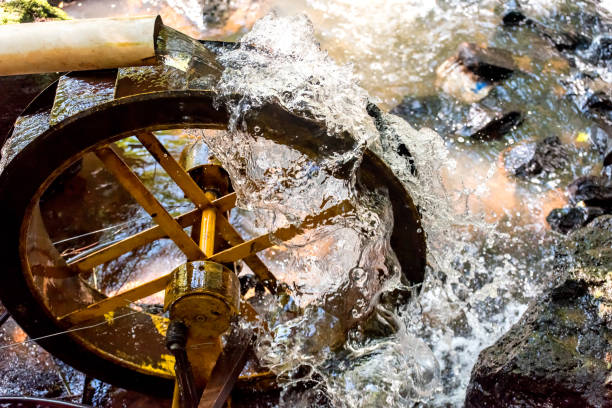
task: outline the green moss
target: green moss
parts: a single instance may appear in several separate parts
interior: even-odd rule
[[[58,19],[65,20],[69,18],[66,13],[60,9],[49,5],[47,1],[41,0],[14,0],[3,3],[0,3],[0,25],[8,24],[33,22],[42,19]]]

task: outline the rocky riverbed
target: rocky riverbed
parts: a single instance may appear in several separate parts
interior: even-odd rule
[[[586,226],[574,231],[568,237],[566,250],[557,254],[557,272],[568,277],[562,284],[542,295],[529,307],[519,322],[492,346],[482,351],[473,370],[466,398],[466,407],[526,406],[533,407],[612,407],[612,216],[605,215],[596,218]]]

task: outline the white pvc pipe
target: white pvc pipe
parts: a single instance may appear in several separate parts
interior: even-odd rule
[[[159,16],[148,16],[146,17],[89,19],[4,25],[0,27],[0,76],[53,72],[89,70],[153,64],[155,55],[155,37],[162,24]]]

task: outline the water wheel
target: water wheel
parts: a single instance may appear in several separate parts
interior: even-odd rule
[[[15,123],[8,146],[3,151],[0,179],[0,208],[3,219],[1,254],[3,261],[3,281],[0,287],[0,299],[20,326],[44,348],[67,363],[91,376],[116,385],[149,393],[170,395],[175,382],[174,358],[166,347],[167,316],[139,301],[167,288],[174,276],[171,268],[122,292],[109,294],[92,284],[93,269],[112,263],[119,272],[130,268],[129,254],[152,245],[160,240],[169,240],[197,267],[203,259],[225,266],[242,259],[271,293],[280,290],[275,278],[256,253],[274,245],[268,234],[244,241],[225,216],[235,205],[236,197],[229,184],[212,195],[184,168],[160,140],[155,132],[193,128],[228,129],[229,114],[226,107],[213,107],[214,93],[205,89],[175,89],[166,83],[161,88],[156,85],[155,72],[147,67],[66,74],[47,88],[31,102]],[[98,174],[102,171],[112,176],[124,195],[142,207],[154,221],[153,225],[113,241],[73,254],[67,253],[55,238],[63,226],[48,214],[81,215],[91,225],[105,226],[92,221],[109,215],[97,211],[96,202],[82,197],[93,187],[70,184],[72,176]],[[392,202],[395,222],[391,244],[402,266],[404,278],[411,282],[422,282],[425,263],[425,244],[417,210],[405,189],[387,165],[374,152],[368,151],[359,170],[359,184],[364,190],[386,185]],[[139,142],[194,205],[192,210],[174,216],[153,194],[123,156],[120,146]],[[258,121],[271,138],[277,138],[275,128],[282,127],[296,134],[326,134],[322,124],[295,116],[274,105],[263,106]],[[215,244],[207,247],[201,234],[189,234],[185,229],[202,224],[204,212],[215,217]],[[255,361],[240,372],[238,389],[263,379],[273,384],[273,378],[260,369]],[[250,313],[244,302],[230,299],[232,294],[212,294],[241,319]],[[300,233],[299,228],[289,227],[274,234],[286,240]],[[225,291],[236,291],[237,278],[226,273]],[[310,222],[316,223],[330,216],[329,212],[310,216]],[[305,137],[300,149],[308,150],[317,139]],[[109,180],[93,176],[87,180],[101,183]],[[208,362],[209,374],[216,362]]]

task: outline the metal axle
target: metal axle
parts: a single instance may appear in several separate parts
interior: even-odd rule
[[[241,347],[242,352],[222,353],[223,349],[220,336],[228,330],[232,321],[238,316],[240,308],[240,286],[236,273],[223,264],[204,260],[195,260],[182,265],[173,271],[171,279],[166,288],[164,309],[169,311],[171,322],[167,334],[167,346],[176,358],[175,368],[176,376],[175,390],[173,400],[173,408],[195,408],[200,395],[203,395],[198,407],[220,407],[225,403],[231,390],[217,384],[232,384],[239,375],[246,360],[246,347]],[[221,194],[227,194],[229,189],[229,179],[218,164],[208,164],[191,166],[187,163],[189,174],[203,191],[208,201],[212,202]],[[192,235],[206,259],[212,257],[215,252],[215,242],[217,211],[215,207],[203,208],[200,222],[194,226]],[[240,344],[245,344],[246,333],[233,329],[228,340],[228,347],[236,348],[236,340]],[[184,338],[184,342],[171,341],[178,328]],[[209,382],[216,385],[209,389]],[[213,373],[219,378],[211,379]],[[232,369],[224,369],[227,365]]]

